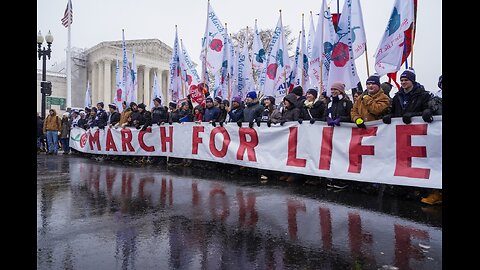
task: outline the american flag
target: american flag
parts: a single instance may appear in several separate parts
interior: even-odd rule
[[[73,21],[73,13],[71,0],[69,0],[67,4],[67,6],[65,10],[63,18],[61,20],[63,26],[67,28],[68,27],[70,26]]]

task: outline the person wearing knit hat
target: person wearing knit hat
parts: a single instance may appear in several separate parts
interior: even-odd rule
[[[177,103],[173,101],[169,102],[169,106],[170,110],[172,108],[177,108]]]
[[[251,98],[249,99],[255,100],[257,97],[257,95],[255,91],[251,91],[247,93],[246,98]]]
[[[116,125],[120,120],[120,114],[117,110],[117,108],[115,104],[112,103],[108,105],[110,114],[109,112],[107,123],[110,128]]]
[[[234,96],[236,97],[233,97],[231,101],[232,101],[232,106],[233,104],[233,102],[237,102],[239,105],[241,101],[241,98],[238,96]]]
[[[214,106],[218,107],[221,102],[222,102],[222,98],[218,96],[217,95],[214,99]]]
[[[332,89],[330,90],[337,90],[341,92],[341,93],[345,95],[345,84],[342,82],[336,81],[338,82],[333,82],[330,88]]]
[[[340,122],[351,122],[351,115],[350,115],[353,104],[352,102],[345,93],[345,83],[338,81],[332,83],[330,88],[331,90],[331,96],[330,100],[327,105],[325,113],[325,118],[329,126],[340,126]]]
[[[403,78],[405,78],[409,80],[413,83],[417,82],[416,81],[416,75],[414,70],[412,69],[407,69],[403,72],[402,73],[400,77],[400,81]]]
[[[243,111],[243,122],[248,122],[249,127],[252,128],[253,126],[254,121],[260,122],[261,121],[261,117],[264,110],[264,106],[262,106],[259,102],[257,98],[257,94],[255,91],[251,91],[247,93],[245,100],[245,104],[246,106]]]
[[[301,86],[297,86],[292,89],[292,93],[293,93],[298,96],[303,96],[303,88]]]
[[[424,86],[416,81],[416,76],[413,69],[407,69],[400,75],[400,88],[392,99],[390,113],[383,117],[383,122],[387,124],[391,124],[391,118],[398,117],[402,117],[402,119],[405,124],[409,124],[412,122],[411,118],[415,116],[421,116],[425,122],[429,122],[433,121],[432,113],[433,113],[429,107],[429,102],[432,98],[429,91],[425,90]]]
[[[325,107],[325,103],[321,100],[317,100],[318,94],[317,90],[313,89],[308,89],[306,93],[306,98],[301,107],[303,120],[309,120],[311,124],[313,124],[318,120],[322,119],[324,115]]]
[[[379,77],[374,75],[368,78],[366,82],[366,86],[367,90],[362,94],[359,97],[355,102],[351,111],[351,119],[356,123],[357,127],[362,128],[366,128],[365,122],[377,120],[381,119],[386,113],[387,115],[390,105],[390,99],[383,91],[380,87]]]
[[[382,86],[380,84],[380,77],[377,75],[372,75],[366,80],[366,84],[374,84],[380,86],[378,87]]]
[[[154,102],[158,102],[160,106],[161,104],[161,99],[158,97],[157,97],[153,99]]]

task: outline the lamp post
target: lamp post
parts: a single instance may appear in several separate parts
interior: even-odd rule
[[[46,58],[48,55],[48,59],[50,59],[51,51],[51,45],[53,41],[53,37],[50,32],[45,36],[45,40],[47,43],[47,48],[43,47],[42,49],[42,45],[44,41],[44,37],[42,36],[41,31],[39,31],[37,37],[38,52],[38,56],[39,60],[43,59],[42,73],[41,92],[42,93],[41,114],[42,118],[45,119],[46,109],[46,94],[51,95],[51,82],[46,82]]]

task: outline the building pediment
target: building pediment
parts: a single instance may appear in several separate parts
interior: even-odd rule
[[[172,48],[161,41],[157,39],[142,39],[138,40],[126,40],[125,42],[128,52],[132,52],[134,47],[136,55],[142,54],[152,56],[163,60],[168,62],[171,57],[173,51]],[[105,41],[98,44],[87,50],[86,53],[88,55],[93,54],[96,52],[105,48],[109,48],[117,50],[122,50],[122,41],[120,40],[118,41]]]

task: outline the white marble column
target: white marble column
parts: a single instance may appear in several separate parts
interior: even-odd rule
[[[110,102],[111,104],[111,88],[112,90],[111,83],[111,60],[107,59],[105,59],[104,62],[104,97],[103,99],[105,108],[107,108],[107,106]]]
[[[101,60],[99,61],[98,62],[98,71],[99,69],[98,76],[98,90],[99,88],[98,95],[98,99],[94,101],[93,102],[93,106],[96,106],[96,104],[104,99],[104,64],[102,60]]]
[[[92,65],[92,80],[91,84],[92,96],[92,106],[94,106],[94,104],[98,99],[98,64],[95,62],[93,62]]]
[[[151,90],[150,83],[150,72],[151,68],[146,66],[144,68],[144,84],[143,93],[144,91],[143,103],[144,103],[148,106],[150,103],[150,94]]]

